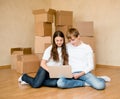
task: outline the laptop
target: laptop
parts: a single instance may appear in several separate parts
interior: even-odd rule
[[[49,72],[50,78],[60,78],[61,77],[72,78],[71,66],[67,65],[64,65],[60,66],[48,66],[48,70]]]

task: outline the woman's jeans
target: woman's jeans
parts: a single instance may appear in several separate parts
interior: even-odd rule
[[[34,88],[38,88],[42,86],[42,85],[50,87],[57,87],[57,82],[58,78],[51,78],[50,79],[49,74],[45,69],[44,70],[41,66],[36,74],[36,76],[34,78],[27,75],[28,74],[23,74],[22,79],[24,81],[27,83],[28,83]]]
[[[58,80],[57,84],[59,88],[70,88],[81,87],[85,86],[85,82],[86,83],[90,86],[98,90],[101,90],[105,88],[105,83],[104,79],[100,78],[98,78],[91,73],[88,73],[82,76],[76,80],[73,78],[74,79],[70,79],[62,77]]]

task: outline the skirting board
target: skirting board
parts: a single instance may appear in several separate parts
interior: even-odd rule
[[[96,68],[109,68],[116,69],[120,69],[120,66],[114,66],[108,65],[98,64],[97,63]]]
[[[3,65],[5,66],[0,66],[0,69],[10,69],[11,67],[11,65]]]
[[[95,70],[97,68],[113,68],[120,69],[120,66],[114,66],[106,65],[96,64]],[[0,69],[7,69],[11,68],[11,65],[3,65],[5,66],[0,66]]]

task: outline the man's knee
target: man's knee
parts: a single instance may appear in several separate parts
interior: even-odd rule
[[[104,82],[100,82],[96,84],[93,86],[93,87],[98,90],[104,90],[105,88],[106,87]]]

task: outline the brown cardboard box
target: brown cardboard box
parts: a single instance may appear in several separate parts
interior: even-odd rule
[[[17,58],[19,55],[23,55],[23,51],[14,51],[13,53],[12,51],[11,60],[11,69],[16,70],[17,64]]]
[[[81,40],[85,43],[89,44],[95,53],[96,50],[95,43],[95,38],[93,37],[81,37]]]
[[[45,13],[41,14],[34,15],[35,17],[35,23],[44,22],[51,22],[52,24],[53,20],[53,15]]]
[[[16,48],[11,48],[11,54],[15,53],[13,54],[19,53],[19,51],[25,55],[28,54],[32,54],[32,49],[30,48],[23,48],[20,47]]]
[[[17,57],[20,55],[25,55],[32,54],[32,49],[30,48],[23,48],[17,47],[19,48],[11,48],[11,69],[15,69],[16,71],[17,63]]]
[[[92,21],[86,22],[88,21],[84,22],[86,21],[78,21],[80,22],[76,22],[74,27],[79,31],[81,37],[82,36],[94,36],[94,29],[93,22]]]
[[[44,48],[45,46],[45,49],[49,47],[51,44],[52,43],[45,43]]]
[[[41,14],[46,13],[50,14],[55,15],[56,11],[57,10],[53,9],[49,8],[50,9],[41,9],[33,10],[33,14]]]
[[[35,36],[34,48],[34,52],[37,53],[44,53],[44,51],[46,48],[47,47],[50,45],[51,45],[51,36],[39,37],[41,36]]]
[[[52,9],[47,10],[43,9],[39,9],[37,10],[33,10],[33,13],[35,17],[35,23],[42,22],[51,22],[52,23],[53,22],[53,18],[56,12],[56,10]]]
[[[72,25],[73,23],[73,12],[71,11],[56,11],[56,17],[55,15],[56,19],[55,24],[58,25]]]
[[[38,22],[40,23],[35,23],[35,35],[38,36],[52,36],[52,23],[48,22]]]
[[[59,30],[63,32],[65,37],[65,42],[68,42],[68,39],[66,38],[66,34],[68,30],[68,29],[72,27],[72,25],[57,25],[56,27],[56,31]]]
[[[40,66],[40,61],[36,55],[32,54],[30,55],[21,55],[17,57],[17,72],[22,74],[23,73],[30,73],[37,72]]]
[[[36,57],[37,55],[40,61],[41,60],[43,56],[44,53],[35,53]],[[50,46],[52,44],[50,43],[45,43],[44,48],[44,50]]]
[[[44,53],[35,53],[35,55],[40,59],[38,60],[42,60],[43,54]]]
[[[68,29],[72,27],[72,25],[57,25],[56,28],[56,30],[59,30],[63,32],[66,37],[66,31],[67,33]]]

